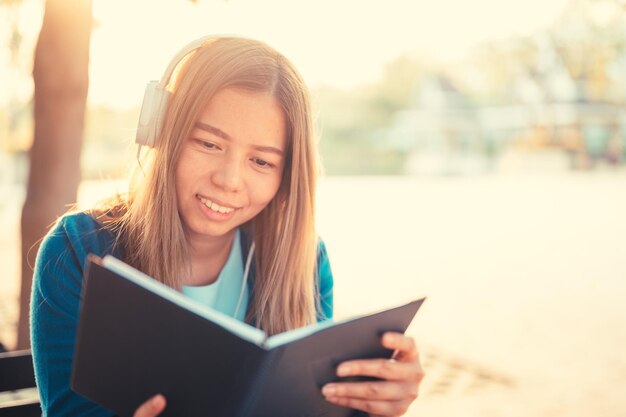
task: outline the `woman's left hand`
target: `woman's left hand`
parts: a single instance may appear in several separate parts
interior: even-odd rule
[[[340,364],[337,369],[337,375],[341,377],[356,376],[366,376],[378,378],[382,381],[352,382],[338,382],[325,385],[322,389],[322,393],[329,402],[339,405],[365,411],[373,417],[384,416],[399,416],[404,414],[413,401],[417,398],[419,386],[424,374],[419,359],[419,355],[414,339],[399,333],[388,332],[383,335],[382,345],[395,351],[392,359],[374,359],[346,361]]]

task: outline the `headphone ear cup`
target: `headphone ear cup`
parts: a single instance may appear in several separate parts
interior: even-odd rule
[[[159,87],[159,81],[152,81],[147,84],[141,108],[136,135],[136,144],[151,147],[155,147],[157,138],[159,134],[169,98],[170,93]]]

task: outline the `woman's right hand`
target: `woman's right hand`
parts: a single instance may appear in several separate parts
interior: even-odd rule
[[[154,417],[160,414],[164,409],[166,405],[166,401],[164,395],[159,394],[145,401],[134,413],[134,417]]]

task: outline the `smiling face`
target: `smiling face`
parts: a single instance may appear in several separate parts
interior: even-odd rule
[[[286,160],[287,144],[286,117],[279,103],[271,94],[246,91],[232,88],[225,88],[214,95],[206,106],[182,147],[175,174],[177,205],[185,232],[192,241],[221,239],[229,236],[234,229],[253,218],[267,206],[279,189]]]

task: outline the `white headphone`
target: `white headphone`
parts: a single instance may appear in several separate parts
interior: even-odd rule
[[[162,127],[163,119],[171,93],[165,89],[175,69],[181,60],[189,54],[202,46],[208,41],[226,36],[231,37],[238,37],[235,35],[211,35],[202,37],[191,42],[181,49],[174,57],[169,64],[161,80],[155,80],[151,81],[147,84],[141,108],[136,135],[136,143],[141,146],[155,147],[158,136]]]

